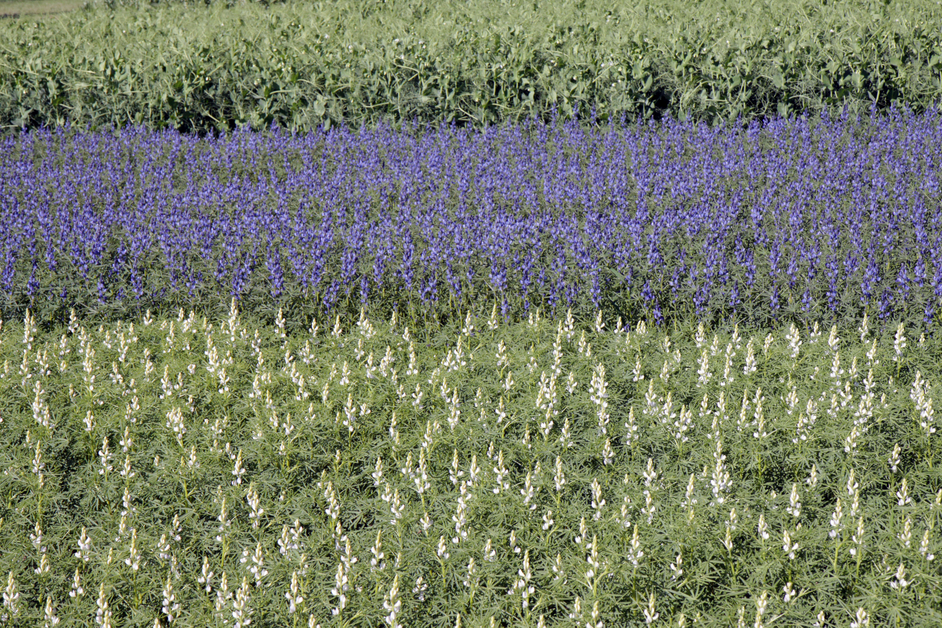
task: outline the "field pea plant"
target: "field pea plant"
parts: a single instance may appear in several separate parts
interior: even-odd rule
[[[942,4],[935,0],[829,2],[825,0],[757,0],[735,3],[718,0],[644,2],[513,0],[379,0],[281,1],[211,0],[88,0],[85,9],[51,19],[0,20],[0,129],[141,124],[151,128],[169,127],[189,133],[211,133],[245,127],[260,131],[273,126],[305,132],[326,126],[447,122],[477,127],[535,116],[546,120],[554,107],[567,118],[594,108],[603,119],[672,116],[679,119],[728,120],[839,110],[846,105],[857,111],[903,104],[922,110],[938,103],[942,93]]]
[[[289,331],[280,313],[273,322],[247,318],[232,301],[230,315],[211,320],[195,313],[87,326],[74,316],[67,326],[40,331],[33,316],[4,321],[0,330],[0,547],[3,626],[630,626],[910,626],[942,623],[938,561],[942,484],[934,407],[942,339],[863,318],[855,328],[783,325],[761,331],[647,324],[574,317],[502,319],[497,306],[425,334],[403,319],[372,320],[366,315],[311,322],[307,330]]]

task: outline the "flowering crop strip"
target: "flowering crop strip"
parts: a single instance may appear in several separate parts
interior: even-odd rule
[[[232,295],[248,310],[283,306],[289,322],[360,309],[422,307],[459,319],[474,302],[498,299],[505,317],[535,308],[592,316],[598,307],[655,322],[694,315],[708,322],[734,315],[753,325],[776,320],[850,320],[907,316],[910,326],[934,321],[942,287],[942,201],[937,183],[942,167],[942,127],[937,110],[920,115],[899,112],[869,119],[773,120],[738,129],[678,123],[595,127],[533,123],[472,130],[443,126],[425,131],[335,130],[302,136],[240,132],[212,140],[129,128],[119,133],[37,132],[0,140],[0,305],[8,318],[22,319],[28,303],[43,321],[70,308],[138,317],[150,306],[171,315],[181,303],[224,314]]]
[[[680,327],[669,336],[644,325],[609,330],[600,322],[530,318],[508,326],[493,313],[423,338],[396,320],[339,319],[288,335],[282,317],[260,327],[241,316],[234,305],[228,318],[213,322],[195,315],[88,326],[74,318],[66,328],[39,334],[32,316],[0,328],[0,564],[3,625],[24,626],[288,626],[466,626],[783,625],[910,625],[939,622],[940,445],[934,414],[942,340],[911,335],[903,325],[879,334],[865,320],[853,333],[788,327],[752,335]]]

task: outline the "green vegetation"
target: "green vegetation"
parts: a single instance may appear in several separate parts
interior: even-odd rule
[[[594,110],[600,118],[673,116],[709,120],[838,109],[846,105],[858,111],[904,103],[920,111],[942,98],[941,6],[933,1],[828,3],[790,1],[625,3],[619,7],[597,0],[573,2],[420,2],[413,0],[367,2],[221,3],[99,4],[52,21],[16,20],[0,23],[4,59],[0,68],[0,127],[8,129],[46,125],[143,125],[206,132],[243,126],[259,129],[275,125],[300,131],[342,122],[354,126],[384,121],[449,121],[478,125],[533,116],[547,118],[555,107],[563,117]]]
[[[28,17],[35,17],[72,11],[82,8],[85,4],[85,0],[0,0],[0,17],[9,18]]]
[[[903,327],[881,331],[863,326],[851,334],[793,328],[727,333],[703,329],[654,330],[641,323],[616,332],[599,323],[539,319],[507,324],[468,315],[461,328],[417,329],[414,321],[316,320],[306,332],[286,333],[282,320],[262,325],[234,311],[224,320],[208,321],[194,313],[87,328],[74,319],[68,327],[39,335],[32,320],[4,322],[0,339],[1,456],[0,553],[4,626],[61,625],[185,626],[317,626],[479,626],[690,625],[926,625],[940,622],[938,559],[942,489],[933,406],[938,390],[939,339],[908,338]]]

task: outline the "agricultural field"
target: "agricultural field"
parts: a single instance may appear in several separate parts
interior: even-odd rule
[[[0,626],[375,628],[712,626],[894,627],[942,625],[940,436],[933,409],[942,381],[942,44],[939,2],[556,2],[280,2],[104,0],[86,3],[0,1],[0,43],[0,595]]]
[[[792,327],[763,332],[633,326],[538,316],[507,324],[493,311],[421,340],[408,320],[314,319],[304,332],[288,333],[280,316],[266,325],[242,319],[234,303],[229,317],[211,321],[192,313],[87,328],[74,317],[68,326],[40,334],[33,319],[4,322],[0,339],[3,462],[0,570],[7,573],[2,619],[8,625],[86,625],[93,616],[99,625],[621,626],[626,625],[931,625],[940,621],[938,553],[941,504],[935,405],[940,340],[862,323],[853,333]]]

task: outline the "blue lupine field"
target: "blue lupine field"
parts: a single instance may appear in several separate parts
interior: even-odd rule
[[[942,211],[942,112],[896,105],[838,112],[720,122],[562,117],[487,125],[327,125],[305,134],[279,128],[196,134],[142,126],[22,128],[0,135],[0,624],[15,627],[601,628],[655,626],[851,628],[942,625],[942,473],[934,399],[942,395]],[[27,111],[32,93],[3,77],[30,76],[30,89],[60,89],[28,66],[0,76],[0,97],[21,99],[21,121],[69,109],[66,97]],[[897,79],[900,93],[932,94],[887,66],[866,75]],[[738,104],[791,112],[795,101],[755,101],[733,88]],[[37,27],[17,26],[22,58],[31,55]],[[89,114],[119,116],[130,101],[111,93],[113,107]],[[869,85],[857,74],[845,76],[859,102]],[[286,57],[263,62],[299,82]],[[344,47],[313,31],[307,35],[340,55]],[[175,120],[172,96],[153,111]],[[188,85],[189,107],[209,97]],[[209,82],[199,64],[179,72]],[[562,46],[560,29],[540,46]],[[919,77],[942,66],[936,54]],[[117,55],[99,67],[125,67]],[[795,41],[781,32],[783,55]]]
[[[933,322],[942,290],[939,218],[942,126],[936,110],[919,115],[896,111],[886,115],[758,121],[737,129],[673,122],[611,125],[532,123],[473,130],[468,128],[338,130],[302,135],[238,132],[213,139],[132,128],[115,133],[57,129],[4,138],[0,154],[3,268],[0,280],[5,309],[21,315],[26,306],[97,309],[109,304],[133,312],[198,303],[224,312],[230,300],[310,315],[379,305],[457,311],[496,299],[504,316],[538,307],[548,312],[607,310],[659,322],[679,317],[764,324],[776,321],[903,317],[919,325]]]

